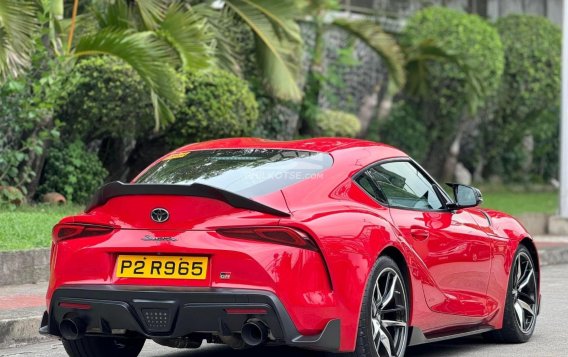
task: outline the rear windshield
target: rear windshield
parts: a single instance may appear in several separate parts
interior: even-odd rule
[[[180,184],[189,185],[195,183],[205,184],[226,190],[247,197],[260,196],[274,192],[298,182],[315,177],[323,171],[331,166],[333,161],[330,154],[293,150],[257,149],[225,149],[221,150],[210,150],[181,153],[171,155],[152,167],[138,179],[136,183],[153,184]]]

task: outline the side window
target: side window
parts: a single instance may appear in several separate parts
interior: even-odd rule
[[[367,174],[380,189],[381,192],[390,206],[395,207],[428,210],[438,210],[444,207],[433,187],[431,182],[410,162],[402,161],[400,162],[391,162],[379,165],[367,170]]]
[[[370,175],[369,169],[362,174],[358,176],[355,180],[364,190],[374,198],[379,201],[383,203],[387,204],[388,202],[386,198],[378,186],[373,181]]]

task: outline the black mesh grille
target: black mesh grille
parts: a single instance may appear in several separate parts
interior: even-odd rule
[[[142,309],[142,314],[148,329],[155,331],[168,331],[170,327],[171,323],[170,319],[171,319],[170,313],[168,309]]]

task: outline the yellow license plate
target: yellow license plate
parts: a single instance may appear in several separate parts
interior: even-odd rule
[[[170,279],[183,279],[202,280],[206,279],[208,264],[208,257],[184,256],[169,256],[123,255],[119,255],[117,262],[116,273],[116,277],[131,278],[147,278]]]

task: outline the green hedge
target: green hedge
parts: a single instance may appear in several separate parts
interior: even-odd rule
[[[427,128],[419,114],[418,110],[410,104],[404,101],[400,101],[395,103],[387,119],[379,126],[379,137],[382,142],[399,148],[418,161],[423,161],[426,156],[429,143],[428,137],[429,137]]]
[[[103,167],[96,154],[89,152],[81,141],[76,141],[66,146],[63,144],[59,144],[51,148],[48,153],[42,177],[41,184],[38,191],[41,194],[49,192],[57,192],[64,195],[68,201],[79,203],[86,203],[92,196],[95,190],[103,184],[104,180],[108,173]]]
[[[478,16],[443,7],[432,6],[417,12],[409,19],[401,40],[409,44],[417,43],[427,40],[433,40],[442,47],[448,53],[457,57],[470,68],[480,81],[486,96],[492,96],[499,87],[504,65],[503,45],[496,30],[486,21]],[[467,86],[466,74],[457,64],[448,62],[437,62],[430,66],[430,81],[435,96],[432,100],[438,102],[442,113],[453,117],[461,115],[466,103],[465,95],[471,92],[471,88]]]
[[[322,136],[339,137],[354,137],[361,131],[361,125],[359,120],[355,115],[345,112],[326,109],[318,110],[316,121],[317,119],[317,125]]]
[[[558,102],[560,89],[561,45],[562,32],[560,28],[544,17],[528,15],[510,15],[500,19],[496,23],[496,27],[500,35],[505,51],[505,69],[499,95],[499,109],[504,115],[518,119],[529,117],[535,117],[538,113],[550,108]]]
[[[176,114],[176,120],[167,131],[167,139],[173,146],[180,146],[192,142],[226,137],[247,136],[251,134],[255,127],[258,119],[258,105],[253,94],[250,90],[247,82],[226,71],[214,70],[210,72],[188,74],[186,78],[186,97],[184,105]]]
[[[99,56],[83,59],[77,64],[67,78],[66,86],[67,90],[63,94],[63,104],[57,109],[57,117],[63,122],[62,134],[68,141],[78,138],[89,141],[106,137],[136,137],[148,133],[154,125],[154,112],[148,87],[131,67],[119,60],[111,57]]]

